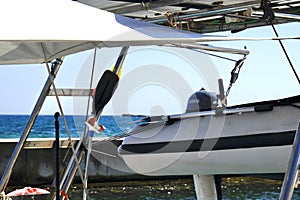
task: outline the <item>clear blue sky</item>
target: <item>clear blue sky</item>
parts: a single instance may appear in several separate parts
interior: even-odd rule
[[[195,73],[193,65],[201,65],[202,60],[193,53],[189,55],[195,55],[191,64],[187,59],[188,55],[183,57],[173,52],[160,51],[156,48],[147,48],[143,51],[135,49],[125,61],[121,80],[118,89],[123,91],[117,91],[116,98],[128,96],[128,100],[113,99],[113,105],[108,106],[104,113],[109,114],[119,112],[143,113],[147,114],[156,112],[166,114],[180,112],[184,110],[185,103],[180,102],[181,98],[186,99],[177,93],[181,91],[185,95],[198,89],[202,86],[207,87],[206,82],[207,76],[211,76],[212,72],[208,71],[208,75],[204,73],[206,69],[202,69],[201,73]],[[232,88],[229,98],[229,105],[242,103],[286,97],[300,94],[300,87],[277,41],[243,41],[239,42],[214,42],[213,45],[240,48],[246,46],[250,52],[241,71],[239,79]],[[21,65],[13,66],[0,66],[0,81],[1,95],[0,114],[30,114],[33,108],[47,77],[47,72],[44,65]],[[55,82],[58,88],[88,87],[89,76],[83,77],[86,66],[91,66],[91,56],[92,50],[67,57]],[[248,37],[274,37],[275,35],[271,27],[249,29],[233,35],[227,32],[217,34],[221,35]],[[235,63],[215,58],[211,58],[215,68],[224,80],[225,87],[227,89],[230,73]],[[300,74],[299,40],[291,40],[283,42],[298,73]],[[291,36],[300,36],[300,23],[292,23],[275,26],[281,37]],[[106,57],[101,59],[97,65],[101,65],[95,73],[94,86],[102,70],[113,65],[113,58],[119,53],[107,50],[109,52],[101,52]],[[74,110],[74,101],[76,109],[85,105],[79,105],[77,100],[68,97],[61,98],[65,114],[72,114]],[[57,111],[56,100],[52,97],[48,97],[42,110],[41,114],[52,114]],[[131,92],[127,91],[125,81],[139,83],[141,86],[131,86]],[[146,74],[137,70],[135,66],[142,66],[148,70]],[[177,78],[173,79],[166,75],[173,72]],[[238,59],[242,56],[225,55],[231,58]],[[179,85],[166,86],[166,84],[177,82]],[[120,105],[127,108],[125,110],[119,109]],[[146,78],[140,77],[133,81],[133,77],[143,76]],[[182,79],[187,79],[182,83],[178,82]],[[164,70],[159,70],[162,65]],[[211,90],[217,90],[213,86]]]

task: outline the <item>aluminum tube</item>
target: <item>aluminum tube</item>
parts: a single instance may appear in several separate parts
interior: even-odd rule
[[[279,200],[287,200],[292,198],[296,181],[297,181],[298,175],[298,169],[300,154],[300,123],[299,121],[298,128],[298,129],[296,133],[291,153],[287,170],[285,174],[284,180],[282,186]]]
[[[125,46],[127,47],[122,47],[121,51],[117,60],[114,69],[113,67],[113,72],[116,74],[118,74],[121,69],[122,66],[127,53],[129,48],[129,46]]]
[[[163,45],[166,46],[175,46],[184,48],[199,49],[209,51],[219,52],[226,53],[236,54],[247,55],[250,53],[249,50],[243,49],[236,49],[230,48],[218,47],[209,45],[195,44],[175,44],[173,45]]]
[[[67,180],[66,181],[64,185],[63,184],[62,192],[63,190],[66,194],[67,193],[76,174],[77,170],[79,166],[75,163],[74,162],[71,170],[68,174]],[[84,155],[84,151],[80,151],[78,156],[77,159],[78,157],[78,162],[80,163]],[[61,197],[62,200],[65,198],[63,197]]]
[[[63,187],[68,176],[68,174],[70,171],[72,167],[73,163],[75,159],[75,157],[74,153],[73,153],[68,164],[67,168],[65,170],[63,177],[61,178],[60,187],[61,188]],[[78,142],[78,143],[75,150],[75,154],[78,153],[80,148],[81,148],[83,139],[80,139]],[[77,161],[80,163],[80,160]],[[75,164],[77,164],[76,161]]]
[[[20,152],[31,130],[43,104],[45,99],[47,96],[53,81],[61,65],[61,63],[56,66],[56,67],[51,75],[49,75],[47,80],[43,88],[34,108],[32,112],[29,120],[13,152],[8,163],[4,172],[1,179],[0,190],[0,191],[4,191],[8,182],[14,166]]]
[[[77,163],[73,163],[75,159],[74,154],[73,155],[70,160],[67,168],[65,172],[61,181],[61,187],[63,187],[63,191],[67,192],[69,188],[77,170],[79,166],[78,167]],[[122,48],[113,70],[114,73],[118,74],[120,70],[128,51],[129,47],[127,46]],[[77,155],[77,153],[83,143],[86,146],[85,142],[87,141],[87,138],[83,137],[79,142],[76,148],[75,152]],[[80,163],[81,160],[85,151],[81,150],[78,161]],[[71,174],[68,173],[72,172],[71,173]]]

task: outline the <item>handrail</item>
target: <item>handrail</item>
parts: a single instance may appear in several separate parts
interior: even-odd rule
[[[299,168],[300,148],[300,123],[299,121],[298,128],[298,129],[295,136],[293,145],[289,162],[287,170],[285,174],[284,180],[282,186],[279,200],[290,200],[292,197],[294,190],[295,185],[298,177]]]

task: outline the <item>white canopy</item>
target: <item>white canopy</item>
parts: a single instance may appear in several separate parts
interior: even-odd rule
[[[253,40],[290,39],[288,38],[244,38],[222,37],[204,36],[200,34],[184,31],[136,20],[104,11],[69,0],[30,0],[22,1],[10,0],[8,1],[1,1],[0,6],[1,29],[0,34],[0,64],[19,64],[40,63],[71,54],[97,47],[135,46],[142,45],[156,45],[169,44],[179,46],[185,46],[183,44],[198,42],[219,41],[246,40]]]
[[[203,35],[178,30],[149,23],[143,22],[128,18],[91,7],[69,0],[32,0],[20,1],[11,0],[7,1],[2,1],[0,7],[0,15],[2,27],[0,33],[0,64],[8,64],[41,63],[45,61],[42,47],[44,48],[47,61],[66,55],[97,47],[104,47],[125,46],[158,44],[185,43],[190,43],[195,41],[191,38],[201,38]]]

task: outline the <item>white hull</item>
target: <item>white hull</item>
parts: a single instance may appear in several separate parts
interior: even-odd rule
[[[134,135],[126,137],[119,149],[119,154],[123,159],[130,169],[138,173],[149,175],[181,175],[204,174],[239,174],[282,173],[286,170],[291,150],[293,140],[298,124],[300,117],[300,109],[293,105],[299,105],[299,97],[295,97],[284,100],[265,102],[266,105],[273,104],[273,109],[268,111],[239,113],[223,116],[190,117],[176,121],[172,125],[167,125],[163,122],[155,122],[136,127],[129,134],[135,133]],[[287,105],[279,102],[284,102],[287,100],[291,103]],[[250,106],[260,105],[264,103],[250,104]]]
[[[231,150],[204,152],[178,153],[153,154],[141,155],[132,155],[122,156],[129,168],[130,168],[136,172],[147,175],[191,175],[196,174],[200,175],[217,174],[251,174],[274,173],[281,173],[286,170],[291,148],[291,146],[282,146],[284,147],[273,148],[275,147],[258,148]]]

